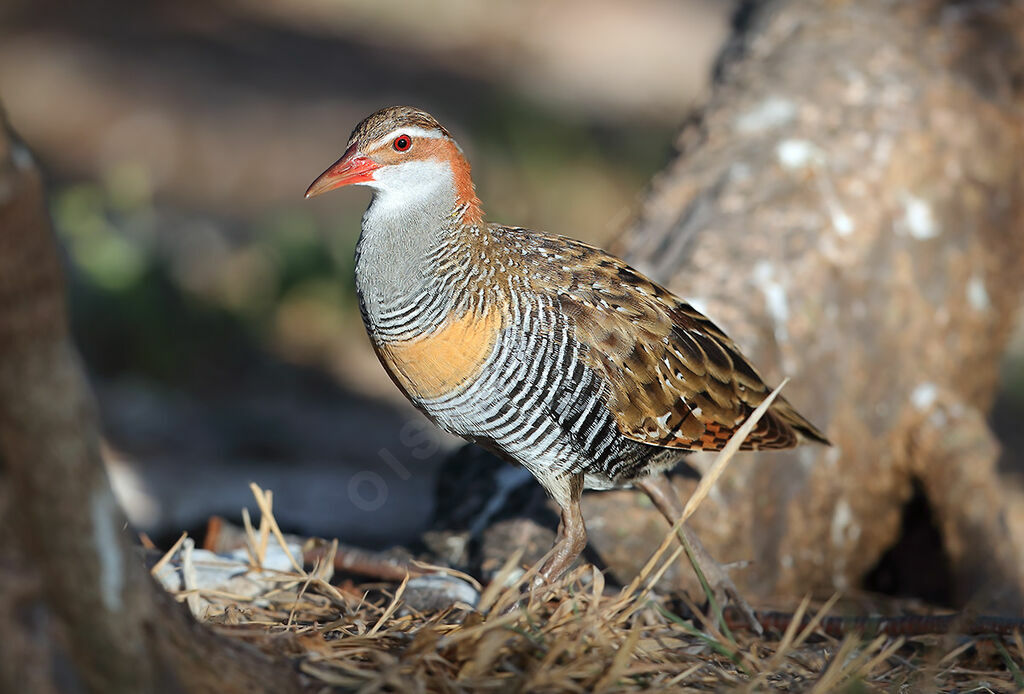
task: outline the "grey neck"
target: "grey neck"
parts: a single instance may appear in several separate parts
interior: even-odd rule
[[[440,187],[428,195],[415,196],[384,190],[375,191],[374,198],[363,217],[361,232],[357,245],[355,270],[356,286],[364,319],[377,334],[398,337],[423,325],[424,321],[434,322],[431,307],[439,308],[436,298],[438,252],[455,231],[453,212],[455,205],[454,192],[448,194]]]

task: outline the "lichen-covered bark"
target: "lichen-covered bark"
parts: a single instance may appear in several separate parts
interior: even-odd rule
[[[153,582],[127,537],[127,521],[115,502],[99,454],[97,423],[94,404],[67,329],[64,286],[55,242],[45,210],[40,176],[27,149],[10,133],[0,111],[0,509],[5,545],[0,552],[0,683],[6,691],[62,690],[70,682],[92,692],[198,692],[299,691],[298,679],[286,664],[274,663],[239,644],[219,638],[196,623]]]
[[[618,251],[702,309],[736,339],[773,382],[791,375],[786,397],[831,437],[834,448],[811,446],[781,454],[744,454],[693,520],[703,538],[722,560],[753,559],[735,578],[757,594],[794,594],[854,587],[898,536],[902,508],[918,478],[934,511],[962,600],[990,583],[1002,589],[983,596],[1019,602],[1024,581],[1023,530],[1007,527],[1004,488],[995,468],[997,446],[986,424],[1001,356],[1024,281],[1024,138],[1020,119],[1024,102],[1024,3],[780,0],[760,7],[726,60],[702,117],[685,126],[678,140],[680,154],[654,182],[636,225],[623,236]],[[615,514],[630,502],[617,493],[589,499],[593,545],[616,567]]]

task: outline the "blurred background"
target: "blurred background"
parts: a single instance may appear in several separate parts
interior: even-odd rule
[[[364,544],[406,540],[420,532],[432,514],[434,471],[456,442],[438,433],[408,405],[375,360],[358,315],[352,277],[354,244],[370,193],[363,188],[303,201],[305,187],[341,154],[353,125],[382,105],[409,104],[425,108],[444,122],[466,149],[489,218],[606,243],[628,223],[648,180],[668,159],[675,130],[706,87],[711,63],[726,34],[731,3],[710,0],[525,2],[298,0],[171,0],[71,3],[54,0],[7,0],[0,8],[0,103],[47,173],[52,216],[69,258],[73,327],[100,401],[114,482],[135,524],[158,538],[201,527],[212,512],[237,519],[240,506],[250,504],[249,479],[274,490],[276,517],[292,529]]]
[[[48,176],[53,220],[68,255],[74,328],[99,397],[114,483],[136,525],[159,538],[200,527],[212,512],[234,517],[250,500],[248,480],[274,489],[276,517],[289,529],[366,545],[405,541],[421,531],[432,513],[434,475],[443,456],[457,444],[425,423],[387,379],[371,351],[355,306],[352,252],[369,192],[348,190],[306,202],[304,188],[340,155],[353,125],[380,106],[402,103],[423,107],[444,122],[467,151],[488,218],[574,236],[607,246],[629,222],[648,181],[670,158],[675,131],[707,90],[714,59],[726,36],[733,3],[722,0],[581,0],[502,3],[444,0],[412,4],[394,0],[168,0],[71,3],[54,0],[7,0],[0,9],[0,98],[14,127],[34,150]],[[1019,420],[1024,394],[1024,359],[1009,358],[996,424],[1014,450],[1024,450]],[[1024,353],[1019,329],[1014,353]]]

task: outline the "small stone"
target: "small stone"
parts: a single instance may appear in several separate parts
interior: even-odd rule
[[[421,612],[433,612],[442,611],[460,603],[473,607],[477,605],[481,594],[467,581],[447,574],[431,574],[413,578],[408,581],[403,597],[404,607]]]

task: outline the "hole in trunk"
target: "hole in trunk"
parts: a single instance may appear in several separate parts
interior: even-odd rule
[[[897,597],[915,597],[937,605],[953,606],[954,594],[953,578],[948,557],[943,546],[941,534],[936,526],[932,510],[920,481],[915,479],[912,496],[903,508],[901,533],[895,544],[884,553],[877,564],[865,577],[865,588],[872,591]]]

